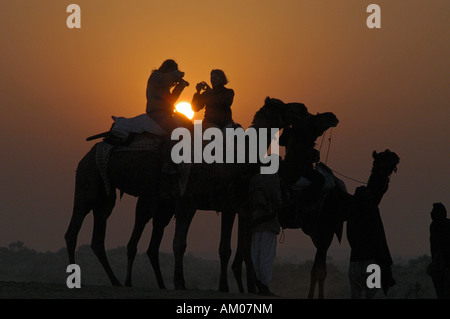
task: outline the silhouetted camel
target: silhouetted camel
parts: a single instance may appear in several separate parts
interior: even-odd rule
[[[256,164],[193,164],[187,188],[182,199],[178,201],[164,199],[159,192],[161,177],[162,158],[160,148],[150,151],[113,151],[109,160],[108,175],[110,183],[109,193],[106,190],[96,160],[97,143],[80,162],[77,168],[73,213],[65,238],[70,264],[75,263],[75,252],[78,235],[85,217],[92,209],[94,217],[94,225],[91,246],[113,285],[121,285],[110,266],[105,251],[104,244],[107,220],[114,208],[116,199],[115,190],[138,197],[134,230],[127,247],[128,264],[126,285],[131,285],[131,275],[133,262],[137,251],[137,244],[146,224],[153,217],[153,229],[151,242],[147,251],[160,287],[164,289],[164,283],[161,275],[158,256],[160,243],[166,226],[176,211],[176,233],[173,244],[175,256],[175,288],[185,289],[182,267],[182,260],[186,245],[187,231],[196,209],[208,209],[222,211],[221,243],[219,248],[222,268],[220,290],[228,291],[226,268],[231,252],[231,232],[235,213],[234,209],[239,208],[242,192],[228,185],[245,187],[245,173]],[[306,107],[298,103],[285,103],[279,100],[267,98],[264,105],[254,116],[253,124],[254,128],[278,128],[306,115]],[[213,201],[216,206],[207,201],[211,197],[222,197],[221,201]],[[149,136],[158,143],[163,139],[158,136]],[[217,189],[226,184],[221,194],[217,194]],[[209,177],[214,179],[205,186],[204,182]],[[217,184],[215,178],[223,183]]]
[[[313,148],[317,137],[322,135],[326,130],[337,125],[338,121],[337,117],[332,113],[321,113],[323,114],[310,115],[305,119],[301,121],[295,121],[293,128],[293,135],[289,141],[289,145],[286,149],[286,153],[285,158],[282,162],[280,167],[279,174],[283,181],[296,181],[301,177],[299,173],[299,167],[303,164],[304,154],[309,148]],[[232,267],[240,292],[244,292],[244,288],[242,282],[242,268],[243,256],[250,247],[248,245],[249,239],[246,239],[241,245],[238,241],[238,247]],[[250,229],[251,218],[245,218],[249,217],[244,214],[244,218],[239,217],[239,232],[245,233],[241,236],[248,236],[251,230]],[[247,284],[250,288],[253,284],[254,276],[248,268],[250,265],[246,262],[247,272]],[[251,211],[251,207],[246,207],[247,211]]]
[[[380,212],[378,207],[381,201],[383,196],[388,189],[391,174],[397,171],[397,166],[400,160],[396,153],[386,150],[377,154],[374,150],[372,154],[374,160],[371,174],[367,186],[361,186],[356,189],[352,199],[351,204],[346,211],[347,229],[347,239],[351,248],[349,274],[352,291],[352,298],[360,298],[364,295],[367,298],[372,298],[377,290],[373,290],[368,294],[362,292],[366,289],[361,289],[361,281],[365,283],[366,280],[358,280],[359,266],[353,262],[370,261],[378,265],[381,271],[381,287],[386,296],[390,287],[396,285],[392,275],[392,267],[393,261],[389,249]]]
[[[248,185],[251,178],[260,167],[260,163],[246,163],[239,164],[193,164],[186,191],[177,207],[175,220],[176,224],[173,245],[175,259],[174,282],[176,289],[185,289],[185,283],[183,269],[183,258],[186,247],[186,240],[191,221],[197,209],[208,210],[214,210],[222,213],[220,246],[219,250],[221,269],[219,291],[229,291],[227,276],[228,263],[231,255],[231,237],[234,220],[237,212],[240,219],[249,212],[245,208],[247,200]],[[269,135],[271,128],[279,129],[285,125],[290,125],[293,121],[304,119],[308,114],[306,107],[299,103],[287,103],[274,99],[266,99],[265,104],[255,115],[251,127],[255,129],[259,139],[260,129],[266,128]],[[250,248],[249,237],[244,231],[239,231],[238,236],[238,246],[243,245]],[[249,271],[253,271],[251,260],[250,249],[243,248],[243,258],[250,267]],[[204,183],[199,182],[203,179],[209,177],[214,179],[208,188]],[[249,147],[256,147],[256,145],[249,146],[246,142],[245,158],[248,159]],[[273,136],[268,136],[267,141],[271,140]],[[209,198],[213,199],[208,203]]]
[[[326,276],[326,257],[335,233],[340,243],[342,236],[343,224],[351,212],[356,212],[360,209],[373,208],[377,208],[380,202],[382,197],[387,190],[391,174],[397,170],[397,166],[399,159],[397,155],[389,150],[377,154],[374,150],[373,155],[374,160],[371,174],[367,185],[367,189],[371,198],[370,203],[358,204],[354,197],[336,186],[326,191],[322,207],[319,212],[311,215],[307,215],[307,220],[303,223],[308,225],[307,230],[303,229],[306,235],[310,236],[316,248],[316,252],[311,273],[310,290],[309,288],[308,298],[313,298],[316,284],[319,286],[318,298],[324,298],[324,283]],[[302,206],[290,204],[286,206],[284,210],[284,215],[291,213],[293,209],[301,209]],[[297,144],[293,135],[290,148]],[[324,165],[321,167],[329,170],[329,175],[333,173]]]
[[[370,202],[360,206],[353,196],[336,186],[327,190],[324,196],[320,211],[313,214],[305,214],[301,211],[306,205],[299,205],[298,201],[290,201],[285,204],[283,211],[279,218],[283,227],[300,228],[311,238],[316,248],[316,252],[312,269],[308,298],[313,298],[317,282],[319,286],[318,298],[324,298],[324,283],[326,276],[326,256],[335,234],[340,242],[342,237],[343,225],[350,213],[363,209],[371,208],[375,205],[377,209],[383,195],[387,190],[391,174],[396,171],[399,160],[398,155],[388,150],[377,154],[374,150],[373,155],[374,160],[372,171],[367,186]],[[300,178],[299,172],[304,168],[304,153],[309,151],[314,146],[316,138],[322,135],[325,130],[337,124],[337,119],[329,112],[322,116],[323,120],[321,126],[316,126],[317,121],[321,117],[313,116],[306,121],[296,123],[289,140],[285,159],[282,161],[279,174],[283,181],[288,181],[288,186]],[[232,268],[236,277],[240,291],[244,292],[241,275],[242,269],[242,256],[237,252]],[[302,225],[297,227],[289,225],[295,213],[303,215]],[[332,171],[320,162],[320,167],[332,177]],[[294,193],[290,191],[291,198],[296,197]]]

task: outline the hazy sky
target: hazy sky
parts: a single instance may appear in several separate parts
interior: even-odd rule
[[[0,247],[18,240],[39,251],[54,250],[64,247],[64,235],[71,216],[76,165],[95,143],[85,141],[86,137],[109,129],[112,115],[130,117],[144,113],[146,82],[151,70],[158,67],[167,58],[175,59],[191,84],[183,93],[180,100],[190,101],[198,81],[208,80],[210,69],[220,68],[225,71],[236,94],[232,108],[234,120],[247,127],[267,95],[288,102],[304,102],[312,113],[333,111],[341,121],[334,131],[328,161],[330,167],[356,179],[367,181],[372,163],[371,153],[389,148],[400,156],[400,163],[380,206],[389,245],[393,254],[412,255],[429,254],[429,213],[434,202],[441,201],[450,209],[449,136],[450,1],[446,0],[421,1],[353,0],[216,1],[78,0],[12,1],[0,0],[0,132],[2,137],[0,167]],[[194,219],[188,239],[188,252],[218,251],[220,217],[211,212],[199,212]],[[117,205],[109,220],[106,241],[107,249],[126,245],[132,232],[135,198],[126,195]],[[297,254],[303,249],[313,247],[309,239],[300,231],[288,231],[281,249]],[[366,27],[366,7],[372,3],[380,4],[382,29],[374,30]],[[66,7],[73,2],[81,7],[81,29],[68,29]],[[90,243],[92,228],[92,213],[86,220],[79,237],[79,244]],[[162,243],[162,251],[171,252],[173,221]],[[139,246],[141,251],[147,248],[151,232],[149,224]],[[344,179],[351,194],[358,184]],[[342,245],[332,244],[334,248],[348,249],[345,237]],[[321,154],[324,160],[328,145],[326,140]]]

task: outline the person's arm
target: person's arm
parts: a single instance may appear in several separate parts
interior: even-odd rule
[[[196,86],[196,93],[195,93],[191,102],[191,105],[194,112],[197,112],[201,110],[206,106],[208,99],[209,93],[211,89],[207,83],[203,81],[199,82]],[[202,94],[201,91],[204,90]]]
[[[251,178],[249,186],[249,195],[250,207],[252,218],[252,226],[256,226],[259,222],[264,217],[266,209],[266,198],[264,193],[263,184],[261,180],[261,176],[258,174]]]
[[[184,72],[178,71],[172,71],[174,72],[163,73],[159,73],[160,75],[161,82],[166,86],[170,87],[176,82],[183,82]]]
[[[275,210],[277,214],[282,210],[283,204],[283,196],[281,186],[281,181],[278,175],[276,174],[272,175],[275,176],[276,176],[274,183],[275,190],[274,191],[274,196],[273,200],[275,204],[274,206],[274,210]]]
[[[267,198],[274,213],[278,214],[281,209],[282,209],[283,201],[280,182],[279,178],[277,174],[272,174],[274,175],[269,175],[265,177],[267,179],[264,184],[264,190],[266,198]]]
[[[432,222],[430,226],[430,247],[431,257],[435,256],[438,248],[436,237],[436,231],[435,224]]]
[[[191,102],[192,108],[194,112],[197,112],[201,110],[206,106],[206,102],[205,93],[201,93],[203,94],[196,92],[198,93],[195,93]]]
[[[170,104],[173,105],[175,104],[181,94],[184,89],[188,84],[186,81],[182,80],[175,86],[175,87],[170,95]]]

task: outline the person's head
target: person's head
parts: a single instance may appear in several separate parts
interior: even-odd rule
[[[178,65],[174,60],[170,59],[164,61],[158,70],[160,72],[164,73],[168,73],[179,70],[178,69]]]
[[[441,220],[446,218],[447,216],[447,212],[445,206],[441,203],[434,203],[433,205],[433,209],[431,212],[431,217],[433,221],[437,220]]]
[[[226,85],[228,82],[228,80],[225,74],[222,70],[218,69],[215,69],[211,71],[211,83],[213,87],[217,87]]]

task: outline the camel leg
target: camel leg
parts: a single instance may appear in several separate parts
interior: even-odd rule
[[[308,299],[312,299],[314,298],[314,294],[315,288],[317,281],[316,269],[314,267],[311,269],[310,280],[310,287],[308,295]]]
[[[317,272],[317,278],[319,291],[318,292],[318,298],[324,299],[324,283],[327,275],[326,262],[327,253],[330,246],[332,242],[334,235],[334,231],[330,229],[324,237],[324,241],[323,245],[319,246],[317,253],[319,262]]]
[[[137,246],[140,239],[144,230],[146,225],[153,216],[150,203],[153,202],[146,196],[139,197],[136,205],[135,216],[135,222],[132,234],[128,243],[127,248],[127,274],[126,279],[125,286],[130,287],[132,286],[132,269],[136,254],[137,254]]]
[[[318,282],[318,289],[319,287],[318,298],[320,299],[324,299],[324,283],[327,275],[326,262],[324,262],[318,270],[317,278]]]
[[[313,299],[314,297],[314,292],[317,281],[316,266],[316,264],[315,261],[311,270],[310,279],[310,286],[308,295],[308,299]]]
[[[315,285],[318,284],[319,291],[318,292],[318,298],[323,300],[324,296],[324,283],[327,275],[326,266],[326,258],[328,249],[331,244],[334,234],[335,233],[329,231],[327,235],[322,237],[322,244],[318,245],[316,240],[315,244],[317,248],[313,265],[311,272],[311,280],[309,293],[307,297],[311,299],[314,297],[314,293]]]
[[[183,259],[184,255],[187,245],[187,236],[190,225],[193,218],[195,214],[195,209],[185,209],[181,211],[177,210],[176,214],[176,218],[175,233],[173,243],[173,249],[175,262],[174,271],[174,283],[175,289],[182,290],[186,290],[183,269]]]
[[[242,253],[240,250],[239,245],[238,243],[238,247],[236,251],[234,260],[232,266],[232,270],[239,289],[240,293],[244,293],[245,291],[243,286],[242,277],[242,268],[243,262]]]
[[[104,244],[106,232],[107,219],[110,215],[114,207],[115,197],[107,198],[100,206],[94,208],[94,226],[91,247],[97,257],[102,265],[110,280],[113,286],[121,286],[119,281],[114,274],[109,263],[107,258]]]
[[[167,207],[161,207],[158,212],[153,219],[153,226],[152,235],[147,254],[149,258],[153,268],[157,281],[158,285],[160,289],[166,289],[163,278],[161,272],[160,264],[159,259],[159,250],[160,246],[164,233],[165,228],[169,223],[173,215],[172,211]]]
[[[251,257],[251,231],[241,213],[238,216],[238,238],[237,249],[234,261],[232,267],[233,272],[238,285],[239,290],[242,294],[244,292],[244,288],[242,282],[242,266],[244,262],[246,266],[247,286],[249,293],[257,293],[256,284],[256,275],[254,270],[253,263]]]
[[[96,171],[94,151],[92,149],[83,159],[79,164],[77,168],[75,182],[75,189],[73,209],[71,220],[65,235],[65,240],[70,264],[75,264],[75,253],[78,235],[84,220],[87,215],[93,208],[97,198],[101,196],[106,196],[106,192],[100,193],[104,187],[102,183],[101,178]]]
[[[70,223],[65,235],[65,239],[69,260],[69,264],[75,264],[75,251],[77,243],[77,238],[83,222],[87,214],[90,212],[91,208],[87,204],[85,205],[75,203]]]
[[[326,269],[326,255],[327,251],[322,249],[318,249],[316,253],[316,255],[314,263],[312,273],[314,270],[314,278],[318,285],[318,299],[324,299],[324,284],[326,277],[327,274]],[[309,298],[313,298],[314,289],[313,287],[312,294]]]
[[[242,249],[243,259],[246,267],[247,287],[249,293],[257,293],[258,291],[256,287],[257,285],[256,275],[253,264],[251,253],[252,233],[250,228],[245,223],[243,229],[241,232],[243,232],[242,239],[242,244],[243,248]]]
[[[219,287],[219,292],[229,292],[228,279],[227,272],[228,274],[228,263],[232,253],[231,248],[231,240],[233,224],[235,219],[235,213],[227,212],[222,212],[221,217],[221,237],[219,247],[219,252],[221,268]]]

